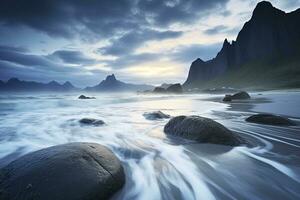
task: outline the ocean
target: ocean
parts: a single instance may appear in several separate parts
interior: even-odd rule
[[[0,94],[0,167],[27,153],[50,146],[72,142],[93,142],[101,144],[112,150],[122,162],[126,173],[126,185],[113,199],[157,199],[201,199],[205,200],[216,199],[247,199],[251,200],[260,199],[300,199],[300,126],[282,127],[256,124],[245,122],[245,118],[253,114],[261,112],[279,114],[290,118],[300,124],[300,91],[275,91],[251,93],[252,99],[244,102],[226,103],[221,102],[223,95],[209,94],[155,95],[146,95],[131,93],[86,94],[97,99],[82,100],[78,99],[79,93],[62,94],[30,93],[18,93]],[[198,115],[211,118],[227,127],[248,141],[251,145],[230,148],[226,146],[210,144],[199,144],[195,142],[178,138],[167,137],[162,130],[168,119],[158,120],[148,120],[144,118],[143,113],[159,110],[172,116],[183,115]],[[81,118],[92,118],[104,120],[105,125],[96,127],[79,124]]]

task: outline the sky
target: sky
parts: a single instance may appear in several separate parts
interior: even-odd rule
[[[18,77],[19,79],[46,82],[53,80],[60,82],[70,81],[75,85],[81,87],[96,85],[108,75],[114,73],[119,80],[132,83],[142,83],[153,84],[185,82],[191,62],[196,59],[208,60],[214,58],[222,46],[224,39],[234,40],[245,22],[249,20],[258,0],[1,0],[0,13],[0,80],[7,80],[12,77]],[[270,2],[276,7],[287,12],[292,11],[300,7],[300,0],[271,0]]]

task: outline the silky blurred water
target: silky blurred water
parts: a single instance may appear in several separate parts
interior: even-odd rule
[[[295,121],[299,122],[300,114],[300,92],[269,92],[262,95],[252,94],[253,100],[246,102],[240,102],[229,104],[225,104],[220,101],[221,96],[204,94],[186,95],[167,95],[107,94],[91,94],[97,99],[87,100],[77,100],[78,94],[0,94],[0,167],[5,165],[22,155],[46,147],[71,142],[94,142],[102,144],[109,148],[117,155],[124,165],[126,173],[126,185],[114,199],[201,199],[205,200],[214,199],[300,199],[300,126],[280,127],[247,123],[243,119],[256,112],[273,112],[291,117]],[[252,145],[237,147],[232,149],[221,145],[199,144],[190,141],[166,137],[163,132],[163,127],[168,120],[151,121],[144,118],[142,113],[158,110],[173,116],[180,115],[198,115],[211,118],[221,123],[247,140]],[[106,125],[97,127],[79,125],[78,120],[85,117],[105,120]]]

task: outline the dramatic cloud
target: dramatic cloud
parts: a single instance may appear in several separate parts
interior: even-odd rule
[[[70,38],[77,34],[85,33],[84,37],[89,37],[94,36],[105,37],[110,36],[123,31],[132,30],[154,24],[161,26],[169,25],[176,22],[185,23],[190,22],[197,18],[203,12],[208,9],[218,6],[227,2],[227,0],[187,0],[183,1],[175,0],[169,0],[165,1],[159,0],[112,0],[108,1],[104,0],[91,1],[73,0],[62,0],[58,1],[48,0],[2,0],[0,10],[0,22],[5,25],[24,25],[44,32],[50,35]]]
[[[96,62],[95,59],[93,59],[85,55],[81,52],[80,51],[68,50],[58,50],[60,51],[55,51],[53,54],[49,55],[49,58],[58,58],[65,63],[73,64],[77,64],[81,65],[86,64],[93,64]]]
[[[205,30],[204,31],[205,34],[210,35],[223,34],[225,33],[230,34],[235,33],[239,30],[237,28],[233,27],[234,28],[223,25],[219,25]]]
[[[81,66],[67,65],[69,64],[80,63],[80,64],[89,62],[90,63],[95,63],[96,61],[91,58],[85,57],[81,52],[71,51],[57,51],[50,55],[36,55],[32,54],[25,49],[17,47],[0,46],[0,66],[1,72],[0,79],[6,80],[12,77],[17,77],[23,79],[30,79],[42,81],[57,80],[66,81],[64,80],[73,80],[73,82],[81,82],[75,79],[77,78],[83,79],[87,79],[82,76],[92,76],[93,83],[96,83],[96,76],[100,74],[103,75],[103,72],[92,73],[88,70]],[[58,56],[64,61],[62,62],[56,61],[56,56]],[[66,75],[69,77],[66,79]]]
[[[143,29],[145,30],[136,31],[132,31],[128,33],[117,39],[112,39],[110,42],[111,44],[105,47],[99,49],[99,52],[106,55],[121,55],[128,54],[138,47],[142,45],[145,42],[153,40],[161,40],[179,37],[180,36],[182,35],[182,32],[176,31],[157,31],[149,29]]]
[[[235,39],[244,22],[250,19],[252,11],[259,0],[244,1],[240,0],[58,0],[2,0],[0,8],[0,79],[6,80],[14,76],[29,80],[49,81],[54,79],[60,81],[70,80],[76,84],[89,85],[96,84],[108,74],[113,73],[122,78],[131,82],[135,81],[158,84],[162,82],[183,82],[186,77],[190,63],[198,57],[204,60],[208,60],[216,56],[225,38],[231,40]],[[300,6],[300,0],[289,0],[283,1],[271,0],[274,6],[290,11]]]
[[[225,31],[229,28],[228,27],[223,25],[220,25],[216,26],[212,28],[210,28],[204,31],[205,34],[217,34],[221,32]]]
[[[168,0],[166,1],[158,0],[139,1],[138,7],[141,11],[145,13],[146,19],[154,24],[161,26],[165,26],[169,25],[173,23],[190,23],[197,19],[198,19],[208,13],[206,12],[210,9],[218,7],[221,8],[221,6],[225,4],[229,0],[184,0],[186,1],[178,0]]]
[[[175,49],[174,53],[172,53],[171,57],[175,60],[180,62],[189,63],[190,63],[197,58],[201,58],[203,60],[208,60],[212,58],[212,55],[216,55],[219,50],[220,52],[221,46],[222,48],[222,43],[215,43],[217,44],[205,45],[196,45],[182,46]]]

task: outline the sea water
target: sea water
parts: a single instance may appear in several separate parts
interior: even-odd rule
[[[82,100],[78,99],[79,94],[32,94],[26,93],[20,94],[0,94],[0,167],[4,166],[13,160],[27,153],[50,146],[72,142],[95,142],[106,146],[112,150],[122,162],[126,173],[126,185],[114,199],[151,199],[155,200],[164,199],[201,199],[205,200],[216,199],[300,199],[300,126],[280,127],[254,124],[245,122],[245,118],[257,112],[265,112],[279,114],[287,116],[299,123],[300,113],[300,92],[267,92],[260,95],[253,93],[251,101],[226,104],[221,102],[222,96],[205,94],[163,95],[140,95],[133,93],[109,94],[91,94],[97,99]],[[168,138],[163,132],[163,128],[169,119],[159,120],[148,120],[143,117],[143,113],[159,110],[172,116],[183,115],[198,115],[211,118],[221,123],[250,142],[251,145],[232,148],[220,145],[206,144],[200,144],[190,141],[177,138]],[[98,127],[81,125],[78,121],[83,118],[93,118],[102,120],[107,124]]]

